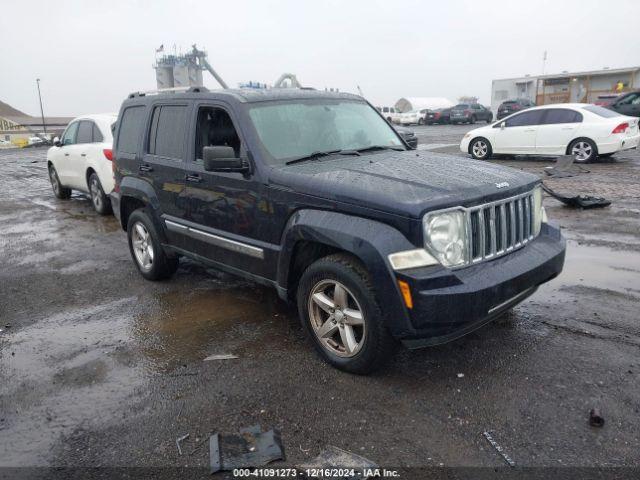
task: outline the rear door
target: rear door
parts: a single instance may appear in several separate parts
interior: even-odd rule
[[[542,155],[546,154],[561,155],[565,154],[569,142],[575,137],[583,119],[582,113],[574,110],[563,108],[553,108],[544,110],[545,112],[537,131],[536,138],[536,153]]]
[[[138,176],[152,184],[160,205],[160,209],[165,220],[180,220],[186,217],[188,204],[185,194],[185,161],[189,154],[189,147],[187,143],[187,133],[189,126],[189,116],[192,106],[189,102],[180,102],[170,103],[153,103],[149,119],[142,158],[138,168]],[[172,244],[182,248],[188,247],[189,243],[184,235],[178,230],[167,229]]]
[[[536,144],[536,137],[538,129],[544,110],[530,110],[516,114],[492,127],[497,130],[494,136],[494,152],[498,153],[515,154],[535,154]]]
[[[74,150],[74,154],[70,156],[70,175],[68,187],[84,191],[88,191],[88,187],[86,179],[87,159],[87,154],[92,142],[93,126],[93,122],[88,120],[81,120],[79,123]]]

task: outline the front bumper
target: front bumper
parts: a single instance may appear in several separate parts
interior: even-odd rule
[[[460,337],[482,326],[534,293],[538,286],[557,276],[563,269],[566,245],[558,229],[543,223],[540,235],[520,250],[494,260],[457,270],[429,267],[404,271],[396,276],[409,284],[413,297],[414,307],[407,312],[414,332],[404,337],[400,339],[407,348],[417,348],[445,343]]]

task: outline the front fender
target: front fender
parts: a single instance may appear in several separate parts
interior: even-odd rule
[[[388,326],[394,336],[402,336],[412,331],[408,314],[397,285],[396,278],[387,258],[390,253],[416,248],[399,231],[389,225],[372,220],[329,211],[313,210],[299,210],[289,219],[281,240],[282,250],[278,261],[277,280],[278,285],[286,290],[291,262],[296,243],[300,241],[309,241],[327,245],[351,253],[365,265],[371,277],[378,301]]]

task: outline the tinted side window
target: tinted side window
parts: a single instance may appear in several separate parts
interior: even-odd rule
[[[153,114],[150,134],[149,139],[148,153],[154,155],[175,159],[182,159],[184,155],[184,138],[187,121],[187,106],[177,105],[165,105],[155,107]]]
[[[96,124],[94,122],[93,127],[93,133],[92,137],[94,143],[100,143],[104,141],[103,136],[100,131]]]
[[[542,110],[536,110],[534,111],[526,111],[522,113],[516,115],[509,119],[505,122],[507,127],[525,126],[536,125],[540,124],[541,119],[543,112]]]
[[[549,109],[546,113],[543,123],[546,124],[554,124],[573,123],[577,123],[582,122],[582,115],[578,112],[572,110],[564,109]]]
[[[76,136],[78,128],[79,122],[74,122],[69,125],[64,134],[62,140],[62,145],[71,145],[76,143]]]
[[[117,149],[120,152],[136,154],[138,150],[139,139],[143,131],[143,123],[145,110],[144,106],[128,107],[123,113],[118,132]]]
[[[92,142],[92,135],[93,123],[88,121],[81,121],[78,130],[76,140],[76,144],[84,144]]]

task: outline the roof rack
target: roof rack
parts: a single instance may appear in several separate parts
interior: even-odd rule
[[[129,94],[128,98],[140,97],[148,95],[156,95],[166,93],[196,93],[207,92],[209,91],[206,87],[202,86],[192,86],[188,87],[177,87],[160,89],[143,91],[134,92]]]

